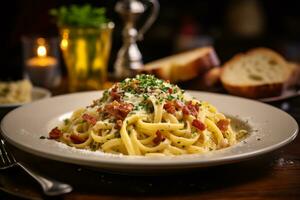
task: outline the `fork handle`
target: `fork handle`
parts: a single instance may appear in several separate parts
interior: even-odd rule
[[[68,184],[52,179],[48,177],[42,176],[36,172],[33,171],[22,163],[18,162],[17,164],[40,184],[45,194],[51,196],[59,195],[71,192],[73,188]]]

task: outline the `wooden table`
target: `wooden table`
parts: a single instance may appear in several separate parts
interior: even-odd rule
[[[64,196],[52,198],[54,199],[83,200],[108,199],[183,199],[249,199],[253,200],[262,199],[300,199],[300,137],[298,136],[292,143],[274,152],[243,162],[189,171],[181,171],[180,173],[164,175],[144,176],[123,175],[97,171],[80,166],[62,163],[40,158],[11,147],[17,158],[44,174],[53,177],[71,184],[74,188],[73,192]],[[43,196],[38,184],[18,169],[12,169],[5,172],[1,171],[0,178],[0,187],[2,191],[0,194],[0,199],[16,199],[15,194],[32,199],[53,199],[48,197]],[[285,108],[299,123],[300,119],[300,96],[284,102],[274,104],[275,106]]]

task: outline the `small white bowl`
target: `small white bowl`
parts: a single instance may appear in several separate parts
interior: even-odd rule
[[[38,87],[33,87],[32,92],[32,102],[38,100],[46,98],[51,97],[51,92],[48,90],[44,88]],[[0,119],[1,119],[10,111],[14,109],[28,103],[13,103],[11,104],[0,104]]]

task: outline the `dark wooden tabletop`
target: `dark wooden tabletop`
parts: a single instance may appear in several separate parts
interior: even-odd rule
[[[18,168],[0,172],[0,199],[17,199],[17,196],[30,199],[66,199],[71,200],[119,199],[186,199],[237,199],[241,200],[246,199],[256,200],[261,199],[300,199],[300,137],[297,137],[293,142],[273,152],[245,161],[237,163],[199,169],[188,171],[184,170],[176,173],[170,174],[146,176],[139,175],[117,174],[95,170],[80,166],[53,161],[37,157],[10,146],[18,160],[22,161],[34,169],[46,175],[68,183],[74,187],[74,191],[69,194],[58,197],[44,197],[38,184]],[[282,108],[293,116],[299,124],[300,118],[300,97],[296,97],[289,100],[273,103],[274,106]]]

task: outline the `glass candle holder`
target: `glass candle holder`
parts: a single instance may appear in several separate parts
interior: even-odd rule
[[[67,68],[68,74],[68,81],[69,91],[72,92],[90,90],[96,90],[103,89],[107,76],[107,67],[108,61],[110,54],[112,39],[111,39],[114,26],[115,25],[111,22],[108,23],[96,28],[68,27],[60,27],[61,42],[60,45],[62,52],[63,57]]]
[[[22,37],[23,50],[23,54],[24,68],[25,76],[28,76],[31,81],[33,85],[48,88],[52,88],[58,86],[61,78],[59,66],[59,39],[57,38],[28,37]]]

